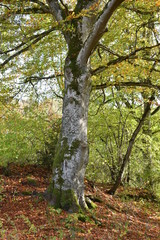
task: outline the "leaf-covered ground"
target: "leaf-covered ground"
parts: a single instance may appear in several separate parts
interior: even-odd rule
[[[90,183],[86,181],[86,194],[95,201],[97,208],[90,211],[86,214],[81,213],[77,214],[69,214],[63,211],[49,207],[47,203],[41,195],[45,190],[49,181],[49,174],[46,169],[34,166],[28,166],[22,167],[13,165],[10,170],[9,176],[5,176],[2,169],[0,169],[1,174],[0,177],[0,239],[8,240],[13,239],[19,240],[34,239],[47,239],[51,240],[62,239],[91,239],[118,240],[122,239],[127,240],[156,240],[160,239],[160,204],[143,199],[147,196],[147,193],[141,190],[129,189],[124,193],[121,188],[116,196],[111,196],[106,193],[107,187],[99,185],[94,186]]]

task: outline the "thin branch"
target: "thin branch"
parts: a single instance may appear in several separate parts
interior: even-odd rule
[[[49,8],[44,10],[43,8],[31,7],[33,8],[27,8],[23,9],[23,13],[21,9],[20,9],[16,11],[11,11],[10,14],[13,14],[11,13],[16,14],[33,14],[31,13],[36,14],[42,14],[51,13],[51,10],[50,12]]]
[[[152,115],[156,114],[160,109],[160,106],[159,106],[150,114]]]
[[[60,2],[64,8],[67,15],[69,14],[69,12],[67,4],[64,4],[63,0],[60,0]]]
[[[109,82],[107,83],[106,83],[98,85],[94,85],[92,86],[92,90],[95,90],[104,89],[111,86],[115,86],[128,87],[142,87],[154,89],[160,90],[160,86],[158,85],[154,85],[150,83],[144,82],[121,82],[117,83],[111,82],[111,83]]]
[[[56,74],[58,75],[53,74],[52,75],[45,77],[46,76],[41,77],[37,76],[33,76],[27,77],[22,83],[18,83],[23,85],[27,83],[28,83],[32,85],[33,88],[35,88],[35,86],[39,81],[43,80],[47,80],[58,77],[62,77],[65,75],[63,74]],[[63,99],[63,96],[61,96],[58,94],[52,89],[52,91],[57,98]],[[32,83],[35,82],[37,83]]]
[[[2,5],[10,10],[7,14],[6,16],[5,14],[1,16],[0,21],[3,21],[9,18],[7,17],[13,14],[15,15],[16,14],[42,14],[51,13],[51,12],[48,6],[44,4],[44,3],[37,0],[32,0],[29,2],[35,3],[40,7],[32,7],[24,8],[23,11],[21,9],[15,10],[16,9],[12,10],[6,5],[0,4],[1,5]]]
[[[2,52],[0,52],[0,54],[6,54],[10,52],[18,50],[18,49],[27,44],[28,44],[28,42],[34,40],[36,38],[44,37],[51,33],[52,32],[56,30],[56,28],[54,27],[50,29],[42,32],[42,33],[34,35],[30,37],[25,36],[27,37],[24,38],[28,41],[26,42],[22,42],[22,43],[15,47],[6,51]]]
[[[46,76],[41,77],[37,76],[31,76],[25,79],[24,83],[30,82],[31,81],[35,81],[48,80],[53,78],[60,77],[64,76],[64,74],[56,74],[58,75],[53,74],[52,75],[45,77]]]
[[[56,29],[57,28],[53,28],[48,30],[46,31],[45,31],[42,33],[38,35],[37,35],[36,39],[29,44],[29,45],[13,54],[14,55],[9,56],[1,65],[0,63],[0,68],[4,67],[5,65],[13,59],[18,56],[22,53],[28,51],[32,45],[37,43],[38,42],[43,38],[48,35],[48,34]],[[22,43],[22,46],[26,44],[28,43],[24,43],[23,45]],[[33,38],[34,40],[34,35]],[[18,48],[19,50],[19,47]]]
[[[47,5],[46,5],[42,2],[38,0],[30,0],[30,2],[35,3],[40,6],[42,10],[46,13],[51,13],[51,12]]]
[[[127,55],[121,56],[116,59],[109,61],[106,65],[98,67],[97,69],[91,70],[91,74],[94,75],[96,75],[106,70],[109,66],[114,65],[118,63],[122,63],[120,62],[130,59],[136,59],[137,57],[136,58],[136,53],[149,49],[152,49],[160,46],[160,43],[155,44],[157,45],[143,47],[135,49],[135,50]],[[142,57],[143,60],[149,61],[160,62],[160,60],[158,57],[157,59],[153,58],[146,57]]]
[[[158,7],[155,11],[155,8],[153,12],[153,8],[151,11],[146,11],[148,10],[144,11],[140,10],[135,8],[136,7],[130,7],[124,6],[125,9],[136,13],[142,15],[150,15],[156,12],[159,12],[159,8]]]
[[[160,132],[160,128],[159,130],[157,130],[153,132],[152,131],[152,135],[156,134]]]
[[[111,175],[114,175],[114,172],[111,166],[106,162],[105,163],[108,167],[111,173]],[[102,159],[104,159],[104,157],[100,151],[98,151],[100,150],[96,148],[96,150]]]
[[[96,47],[100,48],[105,51],[111,53],[111,54],[116,56],[119,57],[120,57],[120,55],[114,51],[107,47],[102,44],[98,44],[98,46]]]
[[[1,3],[0,2],[0,6],[7,8],[9,10],[11,9],[6,5]]]

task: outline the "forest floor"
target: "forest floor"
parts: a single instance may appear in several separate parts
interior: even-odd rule
[[[55,209],[49,206],[42,196],[48,184],[50,176],[47,170],[41,167],[31,166],[27,166],[21,167],[17,165],[12,165],[10,171],[9,176],[4,176],[0,168],[0,239],[7,240],[45,239],[52,240],[61,239],[68,240],[66,239],[107,240],[156,240],[160,239],[160,205],[158,202],[152,201],[145,190],[129,188],[127,189],[120,188],[115,196],[111,196],[107,194],[107,186],[99,184],[94,185],[90,182],[86,181],[86,195],[90,196],[95,202],[97,206],[95,210],[91,210],[87,213],[70,214],[60,209]]]

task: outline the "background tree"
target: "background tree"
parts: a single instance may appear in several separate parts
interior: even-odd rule
[[[112,93],[113,87],[111,92],[107,88],[105,97],[98,94],[93,96],[90,106],[89,119],[89,133],[90,155],[90,159],[87,171],[87,178],[94,182],[110,183],[112,187],[110,193],[114,193],[118,184],[128,185],[136,187],[146,188],[159,194],[159,181],[157,177],[157,173],[159,176],[159,158],[156,154],[156,149],[159,148],[159,141],[155,141],[154,134],[158,134],[158,130],[154,131],[156,125],[157,130],[159,128],[154,119],[159,119],[159,112],[156,112],[157,107],[149,102],[146,102],[146,107],[148,104],[148,114],[144,114],[143,101],[139,94],[132,96],[122,89],[118,91],[114,90],[114,97]],[[150,139],[146,139],[146,134],[143,132],[142,123],[150,112],[156,113],[151,115],[150,122],[150,127],[151,135]],[[154,183],[151,188],[149,188],[148,175],[147,169],[148,163],[144,157],[144,153],[147,149],[152,157],[150,177]],[[148,144],[144,144],[144,139],[150,140],[150,148],[148,149]],[[129,106],[126,108],[126,101],[128,101]],[[134,98],[134,104],[131,104],[133,100]],[[125,102],[123,101],[125,95]]]

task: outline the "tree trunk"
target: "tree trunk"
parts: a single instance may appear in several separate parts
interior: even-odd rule
[[[152,165],[151,148],[151,144],[149,139],[147,138],[150,137],[151,137],[151,113],[149,113],[149,114],[145,121],[144,122],[143,128],[142,128],[144,136],[147,136],[142,139],[142,143],[144,144],[143,155],[143,161],[146,165],[145,169],[144,170],[144,180],[146,180],[146,185],[151,188],[152,188]],[[144,111],[146,107],[146,103],[144,103]],[[145,99],[145,97],[143,94],[143,98]]]
[[[65,92],[63,105],[62,128],[60,138],[57,147],[56,155],[54,159],[53,168],[53,176],[49,191],[52,199],[51,204],[57,207],[61,208],[70,212],[74,212],[81,208],[86,209],[87,207],[84,196],[84,177],[86,168],[88,161],[88,154],[87,131],[88,109],[91,86],[89,72],[86,67],[85,69],[78,69],[78,67],[71,58],[67,57],[65,67]]]
[[[111,189],[108,192],[109,194],[114,195],[121,182],[122,177],[127,163],[128,163],[132,150],[132,149],[134,145],[135,140],[143,125],[145,120],[150,112],[150,105],[151,103],[154,99],[154,93],[146,104],[145,110],[139,123],[132,135],[130,140],[128,146],[126,153],[123,159],[122,164],[117,177],[115,182]]]
[[[90,57],[95,49],[99,41],[106,31],[106,26],[113,13],[124,0],[111,0],[107,2],[101,11],[99,11],[101,6],[100,2],[96,0],[78,0],[72,15],[68,9],[68,5],[56,0],[47,0],[48,5],[54,17],[59,24],[59,26],[63,26],[61,30],[68,47],[68,56],[65,63],[65,91],[63,103],[62,129],[53,166],[53,176],[49,191],[52,203],[54,206],[59,207],[71,212],[77,211],[80,208],[87,208],[84,196],[84,177],[86,168],[88,161],[87,124],[89,99],[91,87],[90,78],[90,69],[89,65]],[[94,13],[98,10],[98,13]]]

